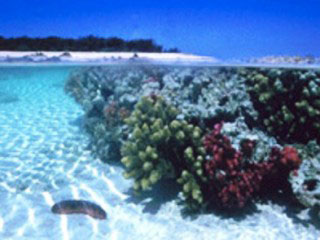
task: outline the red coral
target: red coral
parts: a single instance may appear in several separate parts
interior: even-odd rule
[[[289,171],[298,169],[302,161],[299,156],[297,151],[294,147],[286,146],[282,149],[282,151],[278,148],[277,147],[273,147],[270,154],[269,161],[278,166],[279,168],[284,169]]]
[[[302,161],[301,160],[296,149],[293,147],[287,146],[282,149],[274,146],[271,150],[269,157],[267,161],[262,164],[269,166],[265,170],[263,181],[261,184],[262,193],[268,193],[273,192],[275,193],[280,191],[286,194],[290,194],[292,191],[291,186],[288,180],[290,173],[297,175],[297,171]]]
[[[299,168],[300,165],[302,161],[301,160],[298,155],[298,153],[296,149],[292,147],[288,146],[286,146],[282,151],[282,157],[280,160],[281,164],[285,165],[286,166],[291,170]]]
[[[212,158],[205,163],[205,168],[210,180],[211,185],[210,186],[213,194],[217,193],[219,200],[223,207],[231,208],[234,207],[243,207],[248,200],[252,197],[255,192],[259,190],[260,182],[262,179],[262,175],[254,169],[247,168],[245,171],[243,159],[243,154],[232,147],[229,138],[221,134],[222,123],[214,125],[214,130],[204,138],[204,145],[207,152],[211,154]],[[247,149],[251,151],[254,145],[250,140],[247,140]]]
[[[256,144],[254,141],[246,139],[241,142],[241,151],[234,149],[229,138],[221,134],[222,126],[223,122],[215,125],[212,132],[205,136],[204,141],[206,152],[212,156],[210,160],[205,163],[205,170],[210,182],[209,191],[211,195],[216,195],[222,207],[231,208],[235,207],[242,208],[260,189],[263,182],[270,181],[277,183],[271,188],[276,188],[282,186],[279,182],[287,182],[288,177],[290,172],[297,169],[301,163],[297,150],[292,147],[285,147],[281,150],[276,147],[272,148],[268,161],[260,163],[251,163],[243,161],[243,156],[250,157]],[[270,188],[270,182],[267,183]]]

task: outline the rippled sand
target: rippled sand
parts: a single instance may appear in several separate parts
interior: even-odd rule
[[[239,218],[229,218],[213,214],[203,214],[195,218],[182,218],[181,207],[177,205],[175,188],[166,187],[140,198],[132,196],[130,192],[130,182],[121,178],[122,167],[104,164],[98,159],[93,158],[88,147],[89,139],[81,127],[82,110],[74,101],[63,92],[63,85],[71,68],[56,67],[28,68],[12,68],[0,68],[0,93],[8,99],[16,99],[16,101],[0,101],[0,197],[1,201],[0,216],[0,239],[114,239],[184,239],[211,239],[247,239],[319,239],[320,233],[316,226],[305,220],[303,214],[288,214],[286,207],[275,204],[257,204],[256,210]],[[51,205],[65,199],[81,199],[98,203],[107,213],[107,220],[96,220],[84,215],[56,215],[51,213]]]

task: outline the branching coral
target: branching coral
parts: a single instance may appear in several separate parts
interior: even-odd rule
[[[135,178],[134,189],[137,190],[143,190],[150,189],[151,185],[155,183],[164,176],[169,176],[173,174],[173,165],[165,159],[163,155],[167,153],[168,148],[167,144],[172,134],[168,126],[175,118],[177,114],[176,109],[172,108],[167,109],[163,100],[159,98],[157,100],[150,97],[143,97],[140,102],[136,104],[135,108],[130,117],[126,121],[131,131],[129,138],[124,144],[121,150],[122,156],[121,162],[125,165],[126,169],[124,176],[127,178]],[[161,156],[159,152],[157,148],[164,148]]]
[[[262,69],[251,69],[241,70],[241,75],[245,78],[252,101],[255,108],[259,113],[259,117],[261,122],[265,127],[267,131],[275,136],[279,139],[283,140],[289,143],[299,142],[300,143],[306,143],[310,140],[314,139],[320,142],[320,72],[313,70],[272,69]]]
[[[289,174],[292,170],[296,170],[299,166],[301,161],[295,148],[287,146],[282,150],[275,148],[272,149],[270,157],[267,161],[260,163],[254,163],[246,162],[243,158],[244,154],[249,157],[253,151],[255,145],[253,141],[245,139],[242,143],[241,148],[242,152],[233,148],[228,137],[221,134],[222,124],[221,123],[214,125],[214,130],[204,138],[204,145],[207,151],[211,156],[210,160],[206,162],[205,169],[209,179],[209,184],[208,188],[212,199],[217,199],[223,208],[232,208],[236,207],[241,208],[253,197],[258,193],[263,183],[267,180],[277,180],[281,182],[287,182]]]
[[[245,169],[242,153],[233,148],[229,139],[221,134],[222,124],[216,124],[213,131],[204,138],[204,145],[207,151],[211,155],[211,159],[206,163],[205,168],[210,180],[209,190],[215,199],[217,197],[222,206],[227,208],[238,207],[240,208],[244,206],[247,201],[252,197],[253,193],[259,190],[260,182],[262,180],[262,176],[252,169]],[[250,146],[253,148],[253,144],[247,145],[247,151],[252,153],[253,149],[248,149]]]
[[[183,188],[183,195],[187,204],[190,209],[196,209],[205,203],[204,202],[203,189],[206,182],[207,182],[207,178],[204,172],[205,152],[205,148],[202,146],[199,135],[201,134],[200,129],[196,127],[193,127],[193,130],[189,133],[193,132],[192,144],[184,150],[184,169],[182,173],[178,179],[177,178],[178,183],[182,184]]]
[[[185,190],[189,192],[190,181],[196,181],[195,178],[201,178],[203,174],[202,163],[204,160],[200,153],[205,153],[200,140],[202,136],[201,129],[185,122],[177,120],[178,110],[172,106],[168,105],[160,96],[144,97],[137,103],[133,112],[126,120],[130,132],[128,140],[124,144],[121,151],[123,157],[121,161],[125,166],[126,170],[124,174],[125,178],[134,178],[134,189],[137,191],[150,189],[152,185],[159,181],[162,178],[177,178],[181,176],[180,182]],[[193,180],[185,178],[186,174],[182,174],[183,169],[196,176]],[[192,196],[200,202],[202,197],[194,191]]]
[[[256,145],[255,141],[244,139],[240,145],[242,150],[236,150],[231,144],[230,139],[221,133],[222,123],[216,124],[212,132],[206,135],[202,141],[202,130],[186,122],[175,119],[178,113],[176,109],[166,104],[163,98],[156,96],[142,98],[131,115],[126,121],[132,132],[122,148],[122,163],[126,166],[125,177],[134,179],[134,188],[137,192],[149,189],[162,178],[175,178],[182,186],[183,196],[189,208],[194,209],[214,202],[225,208],[241,208],[255,196],[259,193],[261,188],[272,182],[287,183],[289,173],[299,167],[301,161],[295,148],[287,146],[281,150],[276,147],[272,149],[269,159],[263,162],[255,163],[244,160],[250,158]],[[271,187],[276,189],[284,185],[279,184],[279,186],[274,185]],[[211,159],[205,160],[207,153]]]
[[[276,191],[289,187],[288,178],[294,176],[301,163],[299,155],[294,147],[272,148],[269,158],[270,147],[283,142],[275,140],[271,135],[287,143],[306,142],[310,139],[320,139],[320,90],[320,73],[312,70],[260,69],[247,69],[240,75],[234,74],[234,69],[193,68],[160,67],[127,67],[90,68],[73,75],[66,85],[66,91],[74,97],[85,109],[85,125],[93,137],[92,151],[103,159],[119,159],[121,143],[122,162],[125,166],[124,176],[134,180],[134,188],[137,192],[151,189],[161,178],[174,178],[181,185],[182,193],[188,206],[194,209],[210,204],[219,205],[225,208],[241,208],[254,197],[270,188]],[[222,120],[229,121],[238,131],[229,130],[227,125],[217,124],[212,132],[203,138],[205,127]],[[298,193],[305,194],[304,185],[308,188],[308,193],[313,190],[316,178],[312,175],[299,185]],[[262,133],[261,128],[256,128],[259,123],[265,127],[269,135]]]

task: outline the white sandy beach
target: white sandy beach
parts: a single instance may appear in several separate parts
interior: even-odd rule
[[[70,56],[63,55],[67,52],[49,52],[45,51],[37,52],[28,51],[24,52],[18,51],[0,51],[0,60],[5,61],[10,58],[15,59],[28,57],[32,58],[35,62],[40,61],[46,61],[47,58],[58,58],[64,62],[96,62],[112,60],[128,60],[134,58],[135,52],[74,52],[70,51]],[[136,59],[156,61],[183,62],[207,62],[214,63],[219,61],[216,58],[207,56],[199,56],[190,54],[180,53],[154,53],[136,52],[137,56]]]

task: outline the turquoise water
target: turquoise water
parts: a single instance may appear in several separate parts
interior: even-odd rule
[[[1,201],[0,216],[0,239],[149,239],[279,239],[317,239],[320,233],[313,225],[307,225],[290,217],[283,205],[272,203],[260,203],[256,205],[258,211],[244,216],[240,219],[211,214],[203,214],[194,219],[182,217],[181,208],[176,202],[175,193],[171,194],[170,189],[155,191],[141,199],[134,198],[130,193],[131,182],[122,178],[122,168],[118,166],[108,165],[93,156],[89,147],[89,138],[82,128],[83,111],[73,99],[65,94],[63,89],[65,81],[74,67],[64,67],[0,67],[0,197]],[[107,219],[100,221],[84,215],[56,215],[51,212],[51,207],[54,203],[69,199],[81,199],[98,203],[107,213]]]
[[[82,189],[89,188],[90,180],[96,176],[107,173],[105,168],[94,166],[95,161],[90,157],[90,153],[86,150],[88,139],[82,132],[79,123],[83,113],[79,106],[72,101],[63,91],[64,82],[71,68],[23,68],[12,68],[0,69],[0,87],[1,91],[0,114],[0,177],[1,181],[0,192],[2,207],[0,211],[0,238],[20,239],[24,238],[29,239],[33,238],[42,239],[75,239],[72,233],[68,233],[67,229],[72,229],[73,225],[84,224],[92,225],[92,232],[87,232],[76,231],[83,237],[95,236],[94,230],[98,235],[98,226],[87,218],[80,218],[80,222],[68,221],[63,217],[53,216],[49,209],[55,201],[72,198],[77,195],[88,197],[96,192],[90,193]],[[100,228],[104,229],[99,234],[107,234],[108,226],[105,221]]]

